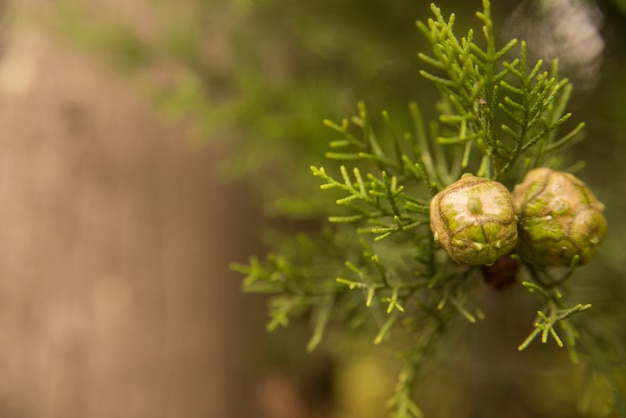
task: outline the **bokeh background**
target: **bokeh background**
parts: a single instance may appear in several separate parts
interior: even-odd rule
[[[429,118],[435,114],[436,91],[419,77],[417,52],[427,48],[413,22],[431,17],[427,1],[157,0],[18,0],[2,2],[0,43],[0,418],[102,418],[125,417],[238,418],[381,417],[396,379],[392,347],[372,347],[370,336],[354,336],[348,344],[332,329],[327,343],[313,354],[304,352],[309,330],[306,321],[267,335],[264,298],[240,293],[240,276],[230,271],[229,264],[266,251],[268,226],[296,230],[312,228],[324,208],[314,196],[318,187],[307,167],[321,163],[330,135],[320,122],[325,118],[336,120],[354,113],[356,100],[364,100],[374,113],[383,109],[406,119],[406,103],[417,100]],[[575,121],[587,121],[587,138],[567,152],[571,164],[584,157],[587,163],[581,175],[606,205],[611,230],[596,261],[579,274],[600,322],[620,344],[626,340],[625,284],[626,188],[626,6],[621,0],[536,2],[492,1],[500,35],[526,37],[533,52],[546,58],[559,57],[563,72],[572,78],[576,91],[571,103]],[[481,297],[489,320],[459,333],[459,338],[437,356],[442,366],[431,369],[419,396],[425,411],[436,417],[576,417],[576,402],[586,379],[558,348],[537,346],[520,355],[516,350],[534,316],[506,315],[523,304],[515,292],[487,292]],[[478,24],[479,1],[439,1],[444,13],[457,12],[459,34]],[[601,382],[594,391],[590,416],[600,416],[606,399]]]

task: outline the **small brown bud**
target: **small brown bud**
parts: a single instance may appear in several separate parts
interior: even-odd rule
[[[519,261],[508,255],[506,255],[496,260],[494,264],[490,266],[481,266],[481,272],[485,283],[496,290],[502,290],[513,285],[516,281],[520,265]]]

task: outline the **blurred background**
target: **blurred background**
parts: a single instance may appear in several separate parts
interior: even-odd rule
[[[0,61],[0,418],[225,417],[241,418],[382,417],[396,378],[392,347],[373,347],[370,336],[355,336],[349,343],[330,332],[329,341],[313,354],[304,352],[309,333],[307,321],[267,335],[264,298],[240,293],[241,276],[230,271],[228,263],[266,252],[268,226],[294,230],[312,228],[328,209],[315,195],[318,188],[307,167],[322,163],[330,134],[320,121],[352,115],[358,100],[365,100],[373,114],[383,109],[408,121],[407,102],[417,100],[429,118],[434,116],[437,92],[419,77],[417,52],[428,49],[414,22],[431,17],[428,1],[340,0],[297,1],[281,0],[18,0],[1,2]],[[562,72],[572,79],[576,91],[571,104],[575,122],[587,121],[587,138],[569,151],[567,161],[587,160],[580,174],[605,204],[611,230],[595,262],[581,270],[576,288],[593,305],[597,320],[620,344],[626,340],[625,278],[626,194],[626,3],[622,0],[505,1],[494,1],[493,12],[501,36],[526,38],[533,55],[560,59]],[[497,293],[487,289],[482,296],[488,320],[459,334],[460,339],[441,352],[442,366],[431,371],[418,399],[429,417],[573,417],[585,379],[558,348],[536,346],[521,355],[514,349],[529,331],[534,311],[525,318],[505,315],[510,307],[523,302],[514,291]],[[457,12],[458,34],[478,25],[479,1],[438,1],[445,14]],[[606,396],[601,381],[591,402],[591,416],[601,416]]]

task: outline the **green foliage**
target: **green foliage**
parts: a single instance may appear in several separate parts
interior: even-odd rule
[[[573,362],[578,363],[578,355],[574,348],[577,335],[576,331],[568,320],[569,317],[577,313],[591,308],[591,304],[578,304],[572,307],[564,307],[562,301],[562,293],[555,287],[546,288],[531,282],[524,282],[521,284],[531,292],[537,292],[546,298],[546,305],[543,310],[537,311],[537,319],[534,325],[535,329],[518,348],[520,351],[526,348],[541,334],[541,342],[545,344],[549,335],[553,338],[559,347],[567,347]],[[567,336],[565,345],[553,327],[558,323]]]
[[[320,242],[316,242],[306,235],[300,234],[295,238],[295,243],[291,243],[282,254],[269,255],[263,263],[255,258],[251,259],[249,265],[236,265],[232,267],[247,276],[243,286],[248,291],[258,293],[278,294],[271,300],[270,309],[270,315],[272,319],[266,328],[271,331],[277,327],[288,325],[290,318],[312,309],[317,311],[314,334],[309,344],[309,349],[313,350],[320,340],[328,320],[335,299],[340,297],[345,289],[334,280],[333,274],[340,266],[340,260],[337,256],[319,251]],[[327,241],[328,237],[320,239]]]
[[[483,47],[471,30],[461,39],[453,33],[454,15],[445,20],[439,8],[432,6],[433,18],[417,26],[431,43],[432,51],[419,57],[431,68],[420,73],[435,84],[441,94],[439,119],[426,125],[417,103],[411,103],[401,129],[385,110],[379,119],[371,118],[364,103],[358,103],[358,115],[337,123],[327,120],[323,123],[339,137],[330,142],[329,167],[311,167],[312,174],[322,181],[321,189],[333,195],[339,212],[328,218],[333,227],[317,238],[298,237],[282,246],[283,253],[233,267],[247,276],[243,284],[246,291],[271,294],[269,330],[288,323],[293,318],[312,312],[314,334],[307,348],[314,349],[319,343],[328,323],[335,321],[368,331],[374,328],[373,341],[377,345],[391,340],[392,334],[412,336],[401,351],[403,363],[396,388],[389,405],[395,418],[423,417],[413,395],[423,368],[460,318],[472,323],[485,318],[475,298],[482,287],[481,269],[457,266],[435,244],[429,226],[429,202],[435,194],[467,172],[513,185],[531,168],[561,164],[563,148],[577,138],[585,125],[581,123],[561,135],[560,130],[572,116],[565,112],[571,91],[569,81],[559,79],[555,62],[547,70],[542,62],[527,63],[525,43],[514,40],[497,49],[488,0],[483,0],[483,11],[476,14],[482,23]],[[579,361],[579,340],[586,341],[587,329],[576,327],[576,314],[590,309],[590,303],[567,303],[564,279],[573,273],[573,269],[557,280],[547,281],[555,272],[529,264],[523,286],[542,300],[531,334],[518,346],[521,351],[538,338],[545,344],[551,336],[558,346],[567,348],[573,362]],[[607,374],[600,366],[603,351],[582,349],[594,369]]]
[[[484,2],[484,11],[476,14],[483,23],[482,31],[487,45],[481,48],[474,39],[474,33],[471,29],[466,36],[459,39],[453,34],[454,14],[446,21],[438,8],[432,7],[436,19],[429,19],[427,24],[418,21],[418,26],[433,46],[432,56],[420,52],[420,58],[436,71],[419,71],[422,75],[436,84],[443,97],[442,111],[439,120],[451,130],[436,139],[443,144],[463,144],[465,148],[462,168],[468,167],[469,157],[473,149],[478,149],[483,156],[477,174],[503,182],[519,160],[523,160],[527,166],[536,167],[543,165],[547,156],[566,145],[579,134],[584,126],[583,122],[563,136],[557,135],[557,129],[572,116],[564,111],[572,91],[568,80],[558,80],[556,61],[550,71],[545,70],[542,60],[528,66],[525,41],[521,43],[518,57],[510,59],[511,53],[519,41],[513,39],[500,49],[496,49],[489,4]]]

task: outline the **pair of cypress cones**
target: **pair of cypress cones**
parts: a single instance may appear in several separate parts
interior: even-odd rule
[[[515,251],[524,260],[538,266],[576,266],[588,263],[607,232],[607,225],[603,212],[604,207],[581,180],[571,174],[540,167],[529,172],[521,183],[515,187],[512,193],[501,183],[467,174],[437,194],[431,201],[430,222],[435,239],[446,251],[452,260],[462,265],[493,265],[498,259]]]

